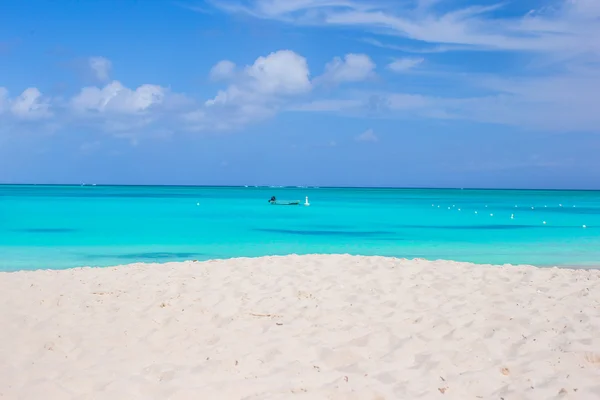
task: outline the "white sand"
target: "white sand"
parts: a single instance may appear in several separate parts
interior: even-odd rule
[[[141,264],[115,268],[88,268],[59,271],[0,273],[0,399],[363,399],[600,399],[600,271],[479,266],[444,261],[432,262],[374,257],[329,256],[315,255],[145,265]]]

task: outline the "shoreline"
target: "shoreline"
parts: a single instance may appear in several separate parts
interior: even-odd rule
[[[322,399],[469,398],[561,398],[583,399],[600,397],[600,324],[600,270],[549,268],[521,265],[492,266],[449,261],[410,260],[375,256],[325,255],[293,255],[165,263],[137,263],[112,267],[82,267],[63,270],[18,271],[0,274],[0,344],[0,397],[29,399],[114,398],[143,399],[185,399],[200,398],[239,399]]]
[[[234,262],[267,259],[283,259],[291,257],[340,257],[363,258],[384,259],[399,262],[413,262],[421,264],[428,264],[436,265],[441,264],[456,265],[460,265],[479,268],[528,268],[578,270],[585,271],[600,270],[600,264],[588,265],[566,264],[548,264],[540,265],[503,263],[505,264],[480,263],[447,259],[406,258],[391,256],[368,255],[345,253],[308,253],[304,254],[290,253],[282,255],[240,256],[218,258],[214,258],[203,260],[191,259],[180,261],[166,261],[148,262],[144,261],[102,266],[103,265],[84,265],[58,269],[48,268],[27,269],[3,271],[0,271],[0,274],[8,274],[25,272],[30,273],[42,271],[64,271],[94,269],[107,269],[124,268],[136,266],[150,266],[195,263]]]

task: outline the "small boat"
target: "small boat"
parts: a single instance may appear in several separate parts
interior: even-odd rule
[[[275,200],[274,201],[270,201],[268,202],[272,205],[298,205],[300,204],[300,200]]]

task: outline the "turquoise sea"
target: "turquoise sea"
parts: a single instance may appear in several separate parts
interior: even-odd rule
[[[475,263],[553,265],[600,267],[600,191],[542,191],[496,190],[312,188],[116,186],[76,186],[0,185],[0,271],[47,268],[56,269],[83,266],[106,266],[138,262],[159,262],[252,256],[317,253],[343,253],[467,261]],[[267,201],[274,194],[279,200],[304,200],[309,197],[310,206],[271,206]]]

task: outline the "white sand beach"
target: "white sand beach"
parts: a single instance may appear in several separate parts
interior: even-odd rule
[[[138,264],[116,267],[6,273],[0,273],[0,399],[361,399],[600,399],[600,271],[512,266],[494,267],[444,261],[403,260],[394,258],[313,255],[160,264]]]

